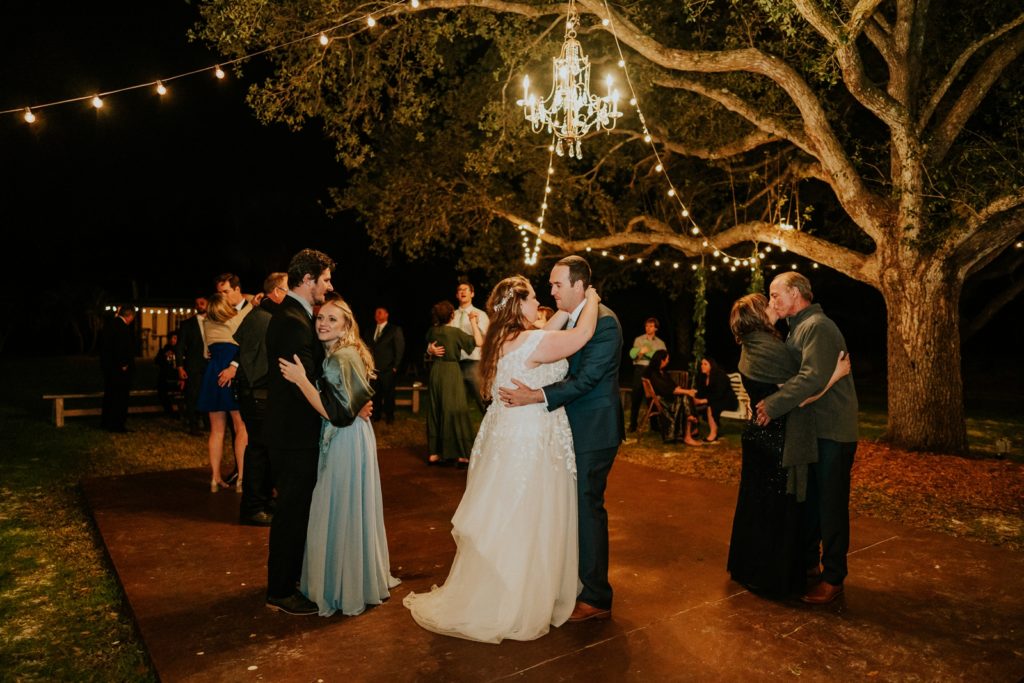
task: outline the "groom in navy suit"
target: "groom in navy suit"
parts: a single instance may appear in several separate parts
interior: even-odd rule
[[[603,498],[608,476],[624,434],[624,420],[619,394],[618,376],[622,345],[621,327],[615,314],[602,303],[594,335],[584,347],[570,358],[569,372],[564,380],[535,390],[514,379],[516,389],[500,388],[500,398],[506,405],[515,406],[544,402],[551,411],[564,405],[573,435],[577,472],[579,559],[579,575],[583,588],[569,622],[611,618],[612,589],[608,580],[608,522]],[[585,259],[574,255],[558,260],[550,275],[551,293],[560,310],[570,313],[568,326],[573,327],[585,303],[585,293],[591,279],[591,269]]]

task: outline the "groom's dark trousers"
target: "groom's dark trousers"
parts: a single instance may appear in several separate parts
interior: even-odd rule
[[[604,506],[604,493],[610,471],[620,443],[624,437],[624,417],[619,395],[618,375],[622,344],[621,328],[614,312],[601,305],[596,330],[590,341],[570,359],[569,373],[566,379],[543,388],[549,411],[564,405],[573,435],[577,472],[578,506],[579,574],[583,587],[579,601],[601,609],[611,609],[612,589],[608,580],[609,554],[607,513]]]

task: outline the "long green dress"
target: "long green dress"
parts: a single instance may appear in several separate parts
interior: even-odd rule
[[[462,372],[459,363],[460,351],[471,352],[476,348],[474,338],[459,329],[448,325],[430,327],[425,340],[444,346],[446,354],[433,360],[429,380],[429,400],[427,416],[428,453],[439,455],[442,461],[452,462],[459,458],[469,458],[475,436]]]

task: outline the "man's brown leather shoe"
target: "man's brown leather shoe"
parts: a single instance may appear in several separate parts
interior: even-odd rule
[[[608,620],[611,616],[611,610],[595,607],[581,601],[577,601],[574,609],[568,620],[570,622],[581,622],[591,620]]]
[[[840,596],[844,592],[843,584],[835,585],[831,584],[826,581],[821,581],[800,599],[804,602],[810,604],[826,604],[830,603]]]

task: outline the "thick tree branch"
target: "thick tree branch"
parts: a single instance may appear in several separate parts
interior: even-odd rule
[[[878,7],[884,0],[859,0],[850,13],[850,18],[845,27],[846,39],[852,42],[856,40],[859,35],[869,24]]]
[[[848,35],[842,26],[836,24],[814,0],[794,0],[794,5],[809,24],[819,32],[836,51],[836,56],[849,91],[862,105],[874,114],[888,126],[893,129],[905,126],[909,119],[907,110],[900,102],[892,97],[867,78],[862,60],[856,46],[855,36]]]
[[[782,138],[756,129],[737,139],[711,147],[705,146],[685,145],[662,136],[652,131],[648,133],[651,137],[653,142],[662,146],[667,150],[676,154],[708,160],[715,160],[727,158],[745,153],[764,145],[779,142]],[[642,140],[644,132],[617,128],[610,131],[602,131],[596,134],[625,135],[631,140]]]
[[[1020,188],[1018,192],[1002,197],[991,203],[970,220],[961,232],[959,240],[952,242],[953,249],[947,254],[938,254],[938,258],[950,258],[953,266],[965,279],[988,265],[1024,231],[1024,188]]]
[[[555,247],[564,253],[580,253],[588,250],[608,250],[633,246],[640,247],[662,246],[674,249],[689,257],[698,257],[707,252],[703,237],[691,237],[679,234],[657,218],[643,214],[630,220],[628,225],[635,226],[645,224],[651,227],[650,231],[627,230],[610,232],[606,235],[581,239],[569,239],[545,230],[540,236],[540,240]],[[875,287],[879,284],[878,262],[874,255],[864,255],[802,232],[786,232],[783,241],[788,250],[840,271],[853,278]],[[747,242],[770,242],[780,235],[776,225],[763,221],[749,221],[713,235],[714,243],[720,250]],[[539,225],[513,212],[497,207],[489,207],[492,214],[507,221],[517,229],[521,226],[534,235],[539,234]]]
[[[740,116],[768,135],[788,140],[808,154],[815,155],[815,151],[802,131],[792,128],[782,118],[768,114],[727,89],[715,87],[697,80],[683,76],[674,75],[658,77],[654,81],[655,85],[669,88],[685,90],[701,95],[719,104],[726,109]]]
[[[996,40],[1024,23],[1024,12],[1018,17],[976,41],[967,47],[955,61],[949,71],[937,87],[920,113],[917,125],[919,131],[923,131],[949,89],[960,74],[967,63],[981,48]]]
[[[927,150],[927,161],[933,165],[941,162],[968,120],[987,95],[991,87],[1000,77],[1006,68],[1018,58],[1024,50],[1024,30],[1019,30],[1004,43],[995,49],[984,62],[967,85],[959,98],[936,126],[930,137]]]

